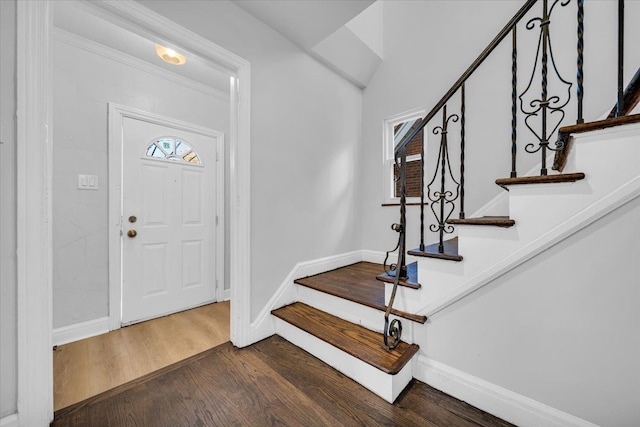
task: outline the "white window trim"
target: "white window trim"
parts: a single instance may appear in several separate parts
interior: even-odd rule
[[[398,124],[411,120],[419,119],[425,116],[426,112],[425,108],[418,108],[385,118],[383,122],[383,149],[382,170],[383,192],[383,204],[399,204],[400,198],[394,196],[393,166],[395,162],[394,157],[394,127]],[[407,197],[407,203],[419,203],[421,198],[415,197]],[[407,156],[407,161],[414,161],[420,159],[420,155]]]

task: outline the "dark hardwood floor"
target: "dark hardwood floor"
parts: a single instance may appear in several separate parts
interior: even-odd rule
[[[322,362],[279,337],[272,337],[241,350],[226,343],[156,372],[56,412],[52,426],[172,426],[270,426],[274,425],[299,426],[508,426],[509,424],[417,381],[413,380],[393,406]]]

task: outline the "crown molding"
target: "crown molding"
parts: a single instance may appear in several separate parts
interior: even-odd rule
[[[130,55],[59,28],[54,27],[51,32],[51,36],[55,40],[84,50],[103,57],[140,70],[188,88],[229,102],[230,97],[229,93],[219,90],[208,85],[167,70]]]

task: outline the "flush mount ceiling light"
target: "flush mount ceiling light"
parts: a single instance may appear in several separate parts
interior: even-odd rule
[[[156,54],[163,60],[168,63],[176,65],[181,65],[186,63],[186,57],[172,49],[156,44]]]

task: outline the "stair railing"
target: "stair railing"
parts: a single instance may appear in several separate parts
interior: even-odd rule
[[[394,154],[398,173],[395,179],[400,188],[400,222],[391,227],[399,233],[397,247],[387,253],[384,269],[395,278],[385,317],[384,342],[388,349],[394,348],[400,340],[402,325],[398,319],[389,321],[398,285],[407,278],[406,253],[406,207],[407,145],[441,112],[441,125],[434,128],[433,133],[440,136],[440,145],[433,177],[425,187],[424,142],[421,156],[422,174],[420,197],[420,242],[418,251],[424,252],[426,248],[424,234],[425,229],[424,210],[426,197],[436,222],[429,226],[430,231],[438,234],[437,252],[445,254],[444,236],[454,231],[454,227],[447,222],[457,206],[460,220],[465,218],[464,200],[465,196],[465,85],[467,81],[507,36],[511,35],[511,165],[510,178],[517,178],[517,137],[518,111],[524,115],[524,124],[537,140],[537,144],[530,143],[523,147],[526,153],[540,153],[541,161],[540,175],[548,175],[546,164],[548,151],[560,152],[567,141],[559,137],[554,143],[555,147],[550,146],[551,140],[565,118],[565,111],[570,102],[573,84],[562,76],[554,58],[550,29],[554,9],[567,7],[573,0],[527,0],[517,12],[429,112],[406,133],[395,149]],[[518,73],[517,26],[536,4],[541,4],[541,15],[529,19],[525,25],[527,31],[538,31],[538,38],[533,68],[525,89],[518,93]],[[628,93],[622,91],[624,0],[618,0],[618,87],[617,102],[612,113],[617,116],[627,114],[640,96],[640,70],[632,80]],[[584,29],[584,0],[574,0],[577,7],[576,78],[576,90],[577,124],[583,123],[584,75],[583,71]],[[448,135],[451,123],[460,122],[460,165],[457,178],[454,174],[449,153]],[[460,94],[460,112],[447,115],[447,105],[456,93]],[[389,254],[398,250],[398,263],[387,266]],[[549,92],[549,79],[554,79],[555,94]]]

